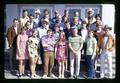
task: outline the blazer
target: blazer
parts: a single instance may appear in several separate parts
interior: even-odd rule
[[[9,46],[9,48],[11,44],[13,46],[11,47],[16,46],[16,44],[18,33],[19,35],[21,31],[21,27],[18,27],[17,30],[17,35],[13,26],[12,26],[8,28],[7,35],[6,35],[8,40]]]
[[[108,43],[105,49],[111,52],[112,52],[114,47],[115,47],[115,40],[112,35],[109,35],[108,38]],[[104,43],[104,39],[105,35],[101,37],[98,41],[97,50],[99,54],[100,49],[103,49]]]

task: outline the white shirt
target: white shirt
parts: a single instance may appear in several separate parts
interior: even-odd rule
[[[14,27],[16,33],[17,35],[17,28],[19,27]]]
[[[41,40],[42,36],[47,35],[47,29],[38,27],[37,29],[38,31],[38,35]]]
[[[106,48],[108,41],[108,37],[105,36],[104,39],[104,46],[102,47]]]

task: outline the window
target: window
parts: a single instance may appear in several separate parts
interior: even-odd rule
[[[67,9],[69,12],[69,17],[72,18],[74,17],[74,14],[76,11],[79,12],[79,16],[81,19],[81,8],[79,7],[67,7]]]
[[[52,15],[52,9],[54,8],[50,7],[44,7],[38,6],[40,7],[21,7],[20,10],[20,17],[22,17],[23,11],[26,10],[27,10],[29,15],[31,14],[34,15],[35,14],[35,10],[38,9],[40,9],[41,13],[41,17],[43,17],[43,13],[45,9],[48,9],[50,17],[51,19]]]

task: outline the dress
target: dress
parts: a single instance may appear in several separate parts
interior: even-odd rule
[[[38,38],[30,37],[28,40],[28,45],[29,57],[33,57],[38,56],[39,43],[39,39]]]
[[[26,35],[18,35],[17,42],[19,44],[19,48],[17,48],[16,59],[19,60],[23,60],[28,59],[28,57],[27,44],[26,43],[28,39],[28,36]],[[19,56],[18,49],[20,49],[20,52],[21,56],[20,54]]]
[[[65,61],[67,57],[66,52],[66,43],[58,43],[57,48],[56,59],[58,62],[61,61]]]

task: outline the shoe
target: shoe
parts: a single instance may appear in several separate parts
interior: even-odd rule
[[[75,78],[77,79],[81,79],[80,78],[77,74]]]
[[[59,75],[58,78],[61,78],[61,75]]]
[[[61,78],[64,78],[64,75],[62,75]]]
[[[47,78],[47,75],[43,75],[42,78]]]
[[[34,75],[31,75],[30,78],[33,79],[34,79]]]
[[[20,78],[23,76],[19,74],[17,77]]]
[[[54,78],[58,78],[53,74],[51,74],[50,77]]]
[[[26,74],[22,74],[23,77],[27,75]]]
[[[72,76],[70,76],[69,79],[74,79],[74,77]]]

